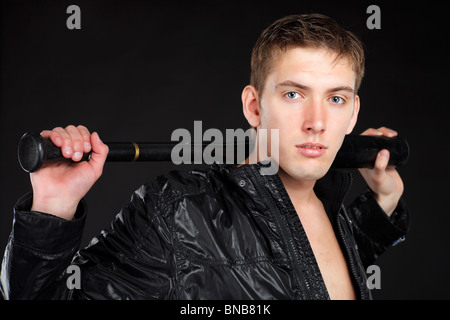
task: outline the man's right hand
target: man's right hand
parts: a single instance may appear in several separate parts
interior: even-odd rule
[[[72,220],[80,200],[82,199],[102,174],[104,164],[109,151],[107,146],[100,140],[99,135],[95,132],[91,135],[87,128],[83,126],[74,126],[70,125],[64,129],[60,127],[51,130],[44,130],[40,135],[45,138],[49,138],[56,146],[61,148],[62,153],[65,158],[71,159],[75,162],[63,162],[52,164],[45,166],[30,174],[31,183],[33,188],[33,202],[31,210],[43,212],[57,216],[64,219]],[[83,153],[89,153],[92,149],[90,160],[79,162]]]

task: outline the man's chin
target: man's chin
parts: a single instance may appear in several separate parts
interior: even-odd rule
[[[330,166],[324,167],[323,166],[319,167],[304,167],[306,166],[299,167],[285,166],[284,168],[280,165],[280,171],[294,179],[302,181],[316,181],[324,177],[330,168]]]
[[[293,176],[298,180],[307,181],[316,181],[320,179],[324,176],[325,176],[326,172],[320,173],[313,172],[315,173],[298,174],[297,176]]]

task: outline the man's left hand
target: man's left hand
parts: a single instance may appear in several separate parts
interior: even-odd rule
[[[403,181],[394,166],[388,166],[389,157],[390,155],[388,150],[384,149],[379,151],[373,169],[369,169],[363,168],[359,169],[367,184],[375,194],[375,198],[380,206],[389,217],[393,213],[404,190]],[[381,127],[376,129],[371,128],[364,131],[361,135],[367,135],[393,137],[397,136],[397,132],[391,129],[385,127]]]

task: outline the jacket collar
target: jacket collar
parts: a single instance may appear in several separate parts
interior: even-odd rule
[[[325,176],[318,180],[315,185],[314,190],[319,199],[332,205],[334,209],[339,209],[345,198],[352,183],[352,174],[348,171],[340,169],[330,169]],[[232,177],[235,182],[238,183],[251,171],[255,173],[259,173],[261,168],[266,167],[270,167],[270,163],[263,163],[259,162],[251,165],[244,165],[239,167],[233,164],[215,164],[211,165],[212,169],[216,169]],[[278,173],[273,175],[260,175],[266,183],[265,186],[270,186],[269,191],[273,194],[274,192],[280,195],[280,189],[282,189],[282,194],[287,194],[281,179]],[[249,170],[250,166],[258,170]],[[272,190],[273,187],[279,190]]]
[[[314,190],[317,196],[323,201],[327,201],[331,204],[336,208],[339,208],[344,201],[346,195],[351,186],[353,180],[351,172],[340,169],[330,169],[325,176],[317,181],[315,185]]]

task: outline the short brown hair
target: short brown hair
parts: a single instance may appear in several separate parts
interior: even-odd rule
[[[253,49],[251,61],[251,71],[250,84],[256,88],[261,96],[267,76],[271,70],[273,61],[277,55],[291,48],[300,47],[325,48],[337,53],[336,59],[343,57],[348,58],[356,75],[355,93],[358,91],[364,74],[364,49],[362,43],[352,32],[345,30],[331,18],[321,14],[303,14],[299,15],[291,15],[277,20],[264,30],[258,39]]]

